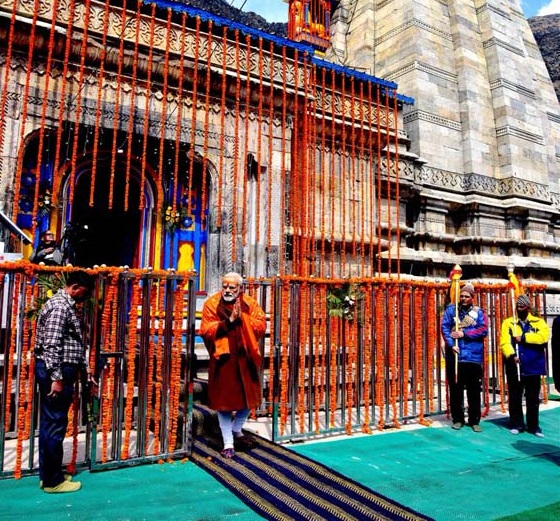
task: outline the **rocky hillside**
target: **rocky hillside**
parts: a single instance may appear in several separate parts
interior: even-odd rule
[[[284,37],[287,35],[287,24],[281,23],[269,23],[261,16],[255,13],[241,11],[237,8],[231,6],[231,2],[224,0],[183,0],[183,3],[212,13],[216,15],[220,16],[262,31],[271,34]],[[233,4],[243,5],[242,0],[238,0]],[[288,4],[286,4],[286,12],[288,9]]]
[[[560,100],[560,14],[554,14],[550,15],[530,18],[528,21],[547,67],[555,88],[558,99]]]
[[[536,40],[555,87],[557,95],[560,101],[560,14],[550,15],[530,18],[528,21]],[[186,4],[211,12],[217,15],[243,24],[268,33],[286,37],[287,31],[287,24],[277,23],[269,23],[261,16],[252,12],[244,12],[233,6],[225,0],[182,0]],[[243,2],[238,2],[240,6]]]

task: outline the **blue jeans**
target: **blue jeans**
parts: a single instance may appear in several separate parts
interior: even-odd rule
[[[40,402],[39,447],[39,470],[40,478],[43,482],[44,487],[55,487],[64,481],[64,474],[62,469],[63,451],[63,445],[68,423],[68,412],[73,400],[74,387],[79,375],[79,367],[72,365],[62,365],[63,389],[56,397],[49,397],[52,382],[46,368],[45,364],[42,360],[36,359],[35,366],[35,377],[39,388]]]

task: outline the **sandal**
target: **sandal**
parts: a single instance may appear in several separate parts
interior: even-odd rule
[[[232,448],[226,448],[221,451],[221,455],[225,458],[227,459],[231,459],[234,457],[235,453],[234,449]]]

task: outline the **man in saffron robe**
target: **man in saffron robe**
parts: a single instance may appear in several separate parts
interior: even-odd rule
[[[229,459],[234,456],[236,445],[240,448],[247,444],[247,439],[243,436],[242,428],[251,410],[259,406],[262,399],[260,376],[261,355],[258,341],[266,332],[266,316],[255,299],[242,293],[242,278],[239,274],[231,272],[222,277],[222,290],[208,298],[203,307],[200,333],[210,354],[209,377],[209,406],[218,412],[218,418],[223,440],[222,456]]]

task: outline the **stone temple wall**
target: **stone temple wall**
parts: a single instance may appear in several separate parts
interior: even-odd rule
[[[511,263],[524,270],[527,277],[557,279],[560,254],[557,244],[560,238],[560,107],[551,81],[531,31],[517,0],[492,1],[372,0],[342,0],[333,18],[330,60],[396,82],[400,92],[415,99],[414,105],[405,108],[403,124],[410,142],[409,152],[425,164],[417,179],[419,193],[409,201],[409,215],[413,217],[412,232],[402,239],[408,247],[412,273],[422,263],[432,264],[431,273],[458,262],[477,274],[492,275]]]

